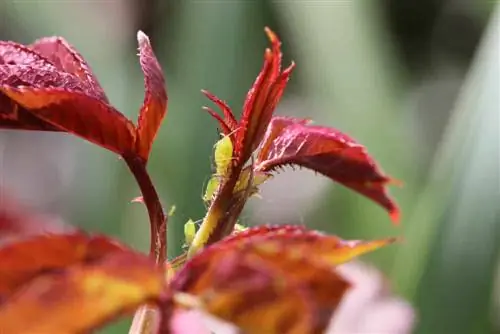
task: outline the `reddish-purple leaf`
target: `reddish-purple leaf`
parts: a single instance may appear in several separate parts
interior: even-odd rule
[[[62,37],[55,36],[42,38],[34,42],[29,48],[39,53],[51,62],[59,71],[71,74],[80,79],[83,84],[89,87],[93,94],[102,101],[108,103],[108,100],[104,91],[93,73],[91,68],[75,48],[74,48]]]
[[[266,27],[266,33],[272,45],[271,49],[266,49],[263,67],[254,84],[248,93],[245,102],[242,115],[237,134],[237,139],[235,147],[235,153],[241,164],[247,161],[251,154],[259,145],[270,121],[275,108],[279,101],[283,93],[291,73],[295,65],[293,63],[286,69],[282,71],[281,66],[282,58],[281,43],[276,34]]]
[[[9,129],[29,130],[46,131],[62,131],[62,130],[49,123],[48,123],[37,117],[21,106],[13,101],[0,91],[0,128]]]
[[[162,70],[154,53],[150,44],[149,38],[140,30],[137,35],[139,46],[140,63],[145,79],[145,98],[139,115],[137,133],[137,154],[147,162],[152,145],[166,112],[167,104],[167,96],[165,88],[165,82]]]
[[[28,65],[32,67],[37,68],[48,70],[55,70],[54,64],[37,52],[23,45],[14,42],[8,41],[0,41],[0,65]]]
[[[224,135],[232,135],[236,131],[238,127],[238,123],[232,111],[225,101],[220,99],[211,93],[205,90],[202,90],[202,93],[210,99],[213,103],[217,105],[223,113],[224,119],[210,108],[206,107],[202,108],[207,111],[213,117],[219,122],[220,129]]]
[[[115,109],[106,102],[106,98],[95,78],[90,74],[90,70],[81,57],[73,50],[63,48],[67,45],[56,39],[52,45],[47,39],[39,45],[43,52],[48,52],[47,48],[59,45],[58,49],[54,49],[55,54],[49,54],[57,66],[37,52],[15,43],[9,42],[0,42],[0,102],[0,128],[54,131],[64,131],[75,134],[115,152],[121,154],[132,150],[135,139],[135,126]]]
[[[67,132],[72,133],[119,154],[130,153],[133,149],[133,145],[135,141],[135,128],[133,124],[113,107],[104,103],[98,99],[87,95],[78,88],[74,91],[70,91],[65,88],[34,88],[25,86],[15,87],[3,85],[0,89],[4,94],[34,115],[47,123]]]
[[[138,36],[140,62],[145,78],[145,98],[140,113],[137,127],[107,102],[107,97],[87,62],[67,41],[60,37],[42,38],[28,47],[11,42],[0,42],[0,128],[51,131],[63,131],[74,134],[121,155],[138,155],[143,161],[147,161],[152,144],[166,111],[167,96],[165,90],[165,84],[161,68],[153,52],[147,36],[139,31]]]
[[[320,126],[310,126],[293,119],[275,117],[272,121],[261,146],[261,150],[256,161],[256,170],[268,172],[287,165],[298,165],[318,172],[366,196],[384,207],[389,213],[393,221],[397,222],[399,218],[399,210],[397,206],[387,193],[385,186],[394,181],[383,173],[375,162],[368,154],[365,148],[346,135],[334,129]]]

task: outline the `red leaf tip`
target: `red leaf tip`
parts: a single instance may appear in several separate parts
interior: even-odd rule
[[[400,211],[398,208],[395,208],[389,212],[389,215],[394,225],[399,225],[401,216]]]
[[[264,30],[271,43],[274,45],[280,45],[281,43],[279,39],[275,33],[268,27],[265,27]]]

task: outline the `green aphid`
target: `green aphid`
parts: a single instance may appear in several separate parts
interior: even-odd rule
[[[216,174],[223,177],[227,175],[232,158],[233,154],[233,145],[229,135],[220,139],[215,145],[215,150],[214,155],[216,167]]]
[[[184,233],[186,246],[190,246],[194,239],[196,232],[196,225],[194,221],[190,219],[185,223],[184,228]]]

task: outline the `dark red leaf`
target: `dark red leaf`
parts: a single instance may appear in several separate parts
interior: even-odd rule
[[[55,70],[54,64],[40,54],[25,46],[14,42],[8,41],[0,41],[0,65],[28,65],[34,68],[37,68],[45,70]]]
[[[236,131],[238,127],[238,123],[232,111],[225,101],[220,99],[211,93],[205,90],[202,90],[202,93],[213,102],[223,111],[224,119],[218,114],[208,107],[204,107],[204,110],[208,111],[212,117],[214,117],[219,123],[221,130],[224,135],[229,135]]]
[[[124,116],[111,106],[94,97],[88,96],[77,87],[72,91],[65,88],[36,88],[24,86],[16,87],[2,85],[0,90],[12,100],[40,119],[58,128],[81,137],[119,154],[128,153],[133,150],[133,145],[135,141],[135,126]]]
[[[239,163],[243,163],[248,160],[253,151],[258,147],[270,121],[275,108],[281,97],[288,81],[290,74],[294,67],[294,62],[282,72],[281,67],[282,56],[281,47],[281,43],[276,35],[268,28],[265,29],[272,46],[272,49],[266,49],[263,67],[254,84],[248,93],[244,104],[242,116],[237,134],[237,141],[235,147],[235,151]]]
[[[29,130],[48,131],[62,131],[62,130],[38,118],[27,110],[16,103],[0,91],[0,128],[9,129]]]
[[[140,113],[137,127],[109,104],[106,96],[90,67],[80,54],[61,37],[49,37],[38,40],[29,47],[10,42],[0,42],[0,128],[57,131],[65,131],[81,137],[121,155],[137,154],[142,160],[147,161],[152,144],[166,111],[167,98],[162,70],[153,52],[147,36],[139,31],[138,36],[140,62],[145,78],[145,98]]]
[[[256,170],[268,172],[287,165],[296,165],[311,169],[328,177],[366,196],[387,209],[393,221],[397,222],[399,218],[399,210],[396,204],[388,195],[385,186],[394,180],[383,174],[375,162],[368,154],[365,148],[346,135],[334,129],[325,127],[308,125],[295,119],[275,117],[268,128],[256,161]]]
[[[140,30],[137,35],[139,46],[140,63],[145,79],[145,98],[140,113],[138,121],[137,138],[137,154],[147,162],[152,145],[162,121],[166,113],[167,103],[167,96],[165,88],[165,82],[161,67],[153,51],[148,37]]]
[[[42,38],[34,42],[29,48],[39,53],[51,62],[59,71],[71,74],[80,79],[83,84],[89,87],[93,94],[95,96],[102,101],[107,103],[109,102],[104,91],[93,73],[91,68],[84,59],[64,38],[55,36]]]

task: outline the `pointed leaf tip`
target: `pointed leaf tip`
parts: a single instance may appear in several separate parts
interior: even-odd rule
[[[275,33],[269,27],[265,27],[264,30],[267,36],[272,44],[281,44],[280,40],[279,39]]]
[[[139,55],[141,68],[144,74],[145,94],[144,100],[139,114],[137,130],[136,152],[144,161],[148,160],[154,139],[155,139],[162,121],[166,113],[168,99],[165,86],[165,81],[162,69],[151,46],[149,38],[145,33],[139,30],[137,34],[137,38],[139,46]]]
[[[271,122],[265,134],[256,163],[258,170],[269,172],[288,165],[298,165],[318,172],[371,199],[386,209],[394,223],[399,222],[399,209],[397,205],[389,195],[386,188],[387,184],[391,182],[391,178],[385,175],[368,153],[365,148],[348,136],[332,128],[308,125],[305,121],[290,118],[274,117]]]

